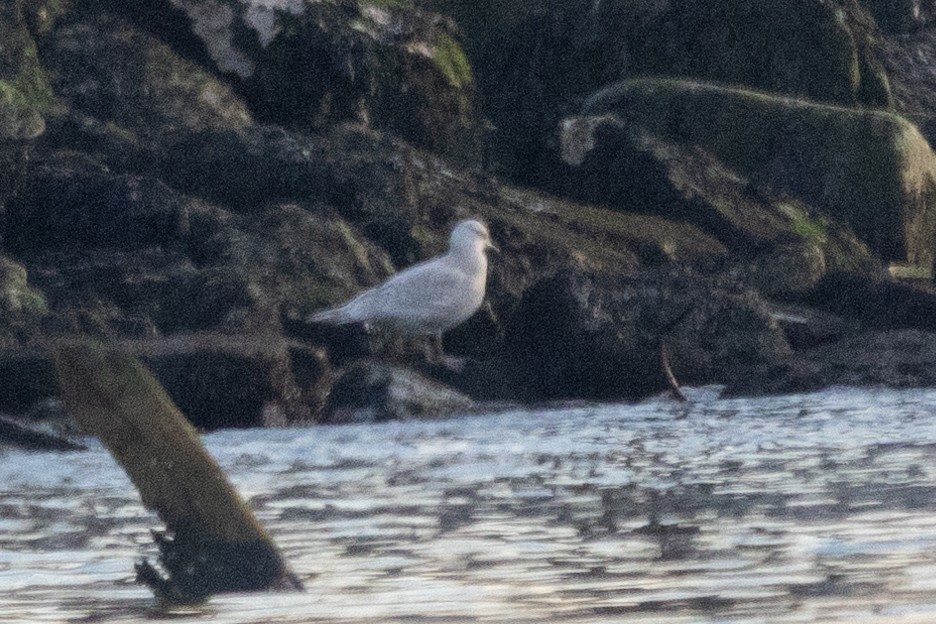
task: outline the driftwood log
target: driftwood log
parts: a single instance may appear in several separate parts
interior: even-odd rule
[[[276,545],[202,445],[195,430],[177,408],[156,379],[138,360],[128,354],[85,343],[58,345],[54,351],[55,370],[62,400],[86,433],[98,436],[136,485],[145,506],[156,511],[166,526],[166,532],[153,533],[160,550],[159,568],[145,559],[136,566],[138,580],[148,585],[160,599],[172,602],[193,602],[219,592],[271,589],[302,589],[301,582],[288,568]]]

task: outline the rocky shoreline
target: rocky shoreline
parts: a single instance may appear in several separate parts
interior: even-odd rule
[[[0,32],[9,45],[0,50],[0,413],[24,415],[57,392],[45,347],[53,341],[90,337],[141,356],[194,424],[204,429],[436,417],[486,403],[637,400],[669,388],[659,357],[665,343],[675,377],[684,385],[721,384],[734,394],[789,392],[839,385],[933,386],[936,382],[936,301],[931,277],[936,248],[936,82],[929,77],[936,55],[936,4],[914,11],[886,2],[787,0],[753,8],[745,1],[568,2],[559,10],[547,3],[344,0],[301,2],[150,0],[139,3],[15,0],[0,10]],[[501,252],[492,257],[487,302],[476,316],[445,336],[446,351],[470,359],[461,373],[430,365],[422,357],[425,344],[363,329],[313,327],[302,319],[444,249],[451,224],[468,216],[485,219]]]

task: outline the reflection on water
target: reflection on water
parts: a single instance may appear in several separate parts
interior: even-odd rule
[[[757,622],[936,621],[936,391],[833,391],[792,397],[721,400],[712,389],[692,392],[690,405],[656,401],[637,406],[590,406],[531,413],[516,412],[438,422],[214,433],[204,440],[276,538],[296,572],[307,582],[306,593],[219,596],[194,611],[159,612],[148,591],[132,582],[132,564],[140,555],[154,555],[149,532],[157,520],[142,508],[132,486],[100,446],[79,454],[0,454],[0,619],[30,622],[140,622],[166,618],[176,622],[601,622]]]

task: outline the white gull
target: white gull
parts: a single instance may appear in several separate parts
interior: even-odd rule
[[[466,220],[457,224],[451,232],[448,253],[420,263],[396,274],[383,283],[361,293],[343,305],[315,313],[307,318],[308,322],[337,324],[360,323],[387,326],[410,336],[429,335],[437,338],[441,357],[441,333],[458,325],[473,315],[481,305],[485,295],[488,263],[486,249],[495,249],[487,227],[478,220]]]

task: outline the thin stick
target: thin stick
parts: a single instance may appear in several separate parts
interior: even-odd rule
[[[663,373],[671,392],[672,396],[677,400],[686,403],[687,399],[682,391],[679,383],[672,372],[669,355],[669,350],[665,342],[661,340],[660,345],[660,360]]]

